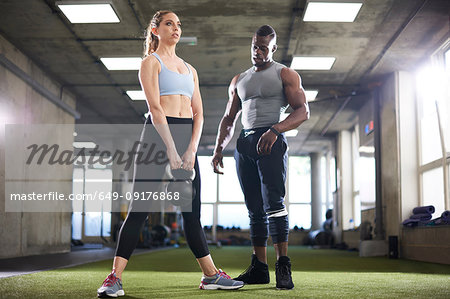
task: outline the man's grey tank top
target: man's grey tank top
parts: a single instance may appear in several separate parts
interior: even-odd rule
[[[269,127],[279,122],[281,113],[285,111],[288,106],[288,103],[284,93],[281,77],[281,71],[285,66],[274,61],[270,67],[264,70],[256,72],[253,67],[240,74],[236,84],[238,97],[241,99],[242,113],[241,119],[244,129],[248,129],[264,127]]]

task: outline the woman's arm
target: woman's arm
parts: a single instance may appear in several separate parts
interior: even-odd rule
[[[197,72],[193,67],[189,65],[193,73],[194,79],[194,92],[191,101],[191,105],[193,116],[193,128],[191,140],[189,145],[187,149],[182,158],[183,162],[183,168],[187,170],[193,169],[195,161],[195,156],[197,152],[199,143],[201,137],[203,126],[204,119],[203,116],[203,109],[201,96],[199,88],[199,84]]]
[[[152,122],[155,128],[161,137],[166,147],[169,160],[172,169],[180,168],[182,162],[177,152],[176,147],[171,134],[164,111],[161,105],[160,100],[159,90],[158,75],[160,71],[160,65],[156,58],[152,56],[149,56],[143,59],[139,73],[140,84],[146,96],[147,102],[151,116]]]

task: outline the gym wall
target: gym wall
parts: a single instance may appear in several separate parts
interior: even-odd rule
[[[5,121],[1,121],[0,127],[0,258],[14,257],[70,251],[71,231],[71,213],[64,212],[48,213],[5,213]],[[64,124],[75,125],[75,120],[73,116],[57,106],[35,90],[19,76],[13,73],[7,68],[0,64],[0,85],[1,117],[11,124]],[[0,54],[15,66],[23,71],[37,83],[56,96],[61,96],[63,102],[74,108],[76,104],[75,97],[60,87],[61,85],[32,61],[23,53],[17,49],[4,37],[0,35]],[[62,179],[72,179],[72,167],[61,167],[56,175]],[[74,137],[73,136],[63,136],[59,142],[61,146],[71,146]],[[61,185],[59,192],[70,193],[73,190],[66,190],[70,184]],[[28,174],[22,170],[23,178]],[[71,205],[70,201],[62,204]]]

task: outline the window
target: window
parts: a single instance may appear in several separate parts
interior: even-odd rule
[[[360,156],[358,160],[357,169],[357,176],[359,179],[359,193],[361,210],[371,209],[375,207],[375,193],[376,195],[375,186],[375,177],[376,173],[375,166],[375,159],[372,154],[364,153],[360,152]]]
[[[249,229],[249,220],[247,208],[244,204],[220,204],[218,207],[218,224],[227,227],[239,227],[242,229]]]
[[[288,203],[287,207],[289,212],[289,226],[292,230],[295,226],[302,227],[305,229],[311,229],[311,166],[310,157],[296,156],[298,157],[293,156],[288,159],[288,180],[289,178],[288,187]]]
[[[337,187],[336,172],[336,161],[335,157],[331,157],[331,158],[329,161],[330,169],[329,167],[330,184],[331,190],[329,190],[333,193],[337,191]],[[332,202],[331,205],[333,204]],[[332,206],[331,207],[332,209]]]
[[[217,175],[213,173],[211,162],[211,157],[207,156],[199,156],[198,159],[201,176],[201,203],[212,203],[216,202],[217,192]]]
[[[85,237],[109,237],[111,233],[111,201],[87,200],[83,201],[75,199],[72,203],[73,212],[72,217],[72,239],[81,240]],[[102,192],[105,194],[112,192],[112,170],[109,165],[106,169],[104,165],[96,164],[90,165],[86,164],[80,167],[75,167],[73,171],[73,194],[93,194]]]
[[[85,203],[85,209],[86,213],[85,218],[85,236],[101,236],[106,237],[110,236],[111,220],[111,201],[101,201],[95,200],[91,201],[87,200]],[[85,194],[93,194],[103,192],[103,194],[109,194],[112,190],[112,169],[94,169],[88,168],[85,172]]]
[[[442,166],[425,172],[422,175],[422,193],[423,205],[434,205],[436,210],[436,215],[440,215],[445,209],[444,202],[444,186]]]
[[[302,227],[305,229],[310,229],[311,227],[311,205],[309,204],[291,204],[289,207],[289,227],[292,228],[296,226],[300,228]]]
[[[72,239],[77,240],[82,240],[82,220],[83,202],[81,201],[73,200],[72,203],[73,212],[72,217]],[[82,168],[74,168],[73,173],[73,185],[72,193],[75,195],[79,194],[83,194],[83,176],[84,176]]]
[[[224,157],[223,161],[224,165],[224,175],[217,175],[212,172],[211,161],[212,157],[207,156],[198,157],[202,181],[202,187],[201,196],[202,203],[201,222],[203,226],[210,226],[214,224],[214,209],[217,208],[217,224],[226,228],[237,227],[244,229],[249,229],[249,221],[248,212],[244,202],[244,197],[236,174],[235,161],[233,157]],[[297,226],[308,230],[311,226],[311,180],[310,157],[289,157],[289,166],[287,198],[286,202],[289,215],[290,228]]]
[[[202,204],[201,207],[201,224],[204,226],[212,226],[213,224],[213,211],[214,205],[212,204]]]
[[[352,207],[352,216],[349,220],[349,228],[352,229],[359,226],[361,222],[361,193],[360,195],[361,179],[362,173],[359,172],[360,159],[359,146],[360,142],[359,133],[359,127],[360,126],[356,125],[353,130],[351,136],[351,146],[352,168],[352,183],[353,199],[351,203]],[[342,204],[345,205],[345,203]]]
[[[311,204],[311,174],[310,157],[289,157],[289,191],[289,203],[302,203]]]
[[[421,193],[421,205],[434,205],[436,210],[432,218],[439,217],[444,210],[450,209],[449,196],[450,174],[449,170],[450,166],[450,90],[450,41],[445,45],[432,56],[429,63],[418,71],[416,75],[416,80],[419,120],[419,142],[420,156],[419,169]]]
[[[433,84],[430,80],[431,73],[434,72],[430,69],[425,69],[418,73],[416,78],[418,89],[417,91],[419,99],[419,111],[420,127],[421,135],[420,133],[421,155],[421,160],[422,164],[426,164],[442,157],[442,153],[438,119],[436,104],[436,100],[433,94],[428,91],[433,88]]]
[[[198,156],[201,178],[201,199],[202,203],[201,222],[203,226],[211,226],[214,222],[214,209],[216,205],[218,210],[217,220],[217,224],[226,227],[239,227],[243,229],[249,228],[249,221],[247,209],[244,203],[244,198],[237,176],[235,166],[235,162],[233,157],[223,157],[224,164],[223,175],[214,174],[211,165],[212,156]]]
[[[219,176],[219,201],[224,202],[240,202],[244,203],[244,198],[238,178],[235,165],[235,159],[232,157],[224,157],[223,160],[224,169],[223,170],[224,174]]]

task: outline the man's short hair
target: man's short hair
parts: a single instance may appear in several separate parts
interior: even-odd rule
[[[256,34],[259,36],[265,37],[266,36],[273,36],[271,37],[276,38],[276,33],[274,29],[269,25],[262,25],[256,32]]]

